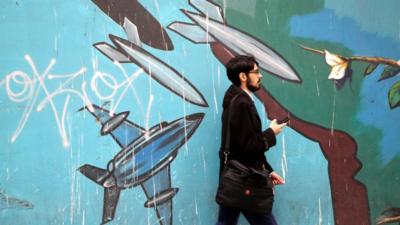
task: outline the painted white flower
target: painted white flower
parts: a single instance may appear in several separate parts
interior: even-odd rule
[[[348,60],[344,59],[344,58],[339,56],[335,54],[333,54],[326,50],[324,50],[325,54],[325,59],[327,64],[332,68],[328,78],[329,79],[339,80],[345,77],[347,68],[349,64]]]

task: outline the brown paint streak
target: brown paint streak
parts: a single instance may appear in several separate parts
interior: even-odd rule
[[[327,160],[330,183],[334,217],[336,225],[370,225],[368,201],[366,187],[361,183],[353,178],[361,168],[361,164],[356,156],[357,150],[357,145],[354,139],[346,133],[335,129],[331,130],[309,122],[299,119],[285,108],[263,87],[255,94],[263,103],[269,119],[282,118],[289,116],[290,118],[289,126],[293,129],[312,141],[318,142],[321,148],[323,154]],[[211,46],[214,54],[224,65],[235,55],[218,43],[214,43]],[[306,173],[303,178],[306,178]]]
[[[162,26],[152,14],[136,0],[92,0],[92,2],[98,6],[103,12],[117,23],[122,26],[123,26],[125,18],[129,19],[131,22],[137,26],[139,36],[141,41],[146,44],[155,48],[163,50],[173,50],[174,48],[173,44],[170,38],[167,33]]]

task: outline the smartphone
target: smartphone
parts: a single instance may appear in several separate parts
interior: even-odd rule
[[[290,119],[289,117],[285,117],[285,118],[277,120],[277,123],[280,124],[288,122]]]

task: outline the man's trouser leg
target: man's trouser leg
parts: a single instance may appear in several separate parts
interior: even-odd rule
[[[235,225],[237,224],[240,213],[240,210],[235,209],[222,206],[219,206],[219,209],[218,220],[216,224],[217,225]]]
[[[245,217],[249,222],[252,225],[278,225],[272,213],[264,214],[255,213],[244,211],[242,211],[242,212]]]

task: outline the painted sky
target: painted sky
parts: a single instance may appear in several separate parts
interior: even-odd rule
[[[399,42],[400,36],[400,16],[399,12],[400,6],[400,1],[396,0],[386,0],[382,1],[370,0],[365,0],[361,1],[357,0],[326,0],[325,3],[326,8],[334,10],[336,15],[340,18],[342,17],[346,17],[350,18],[360,25],[362,31],[375,33],[379,36],[384,37],[389,37]]]
[[[291,32],[293,36],[312,38],[318,40],[329,41],[342,44],[353,51],[355,55],[379,56],[396,59],[400,59],[400,40],[392,35],[377,35],[378,30],[364,30],[370,25],[369,22],[360,22],[360,20],[368,20],[355,15],[351,17],[346,16],[345,10],[339,8],[337,12],[332,9],[327,9],[310,15],[293,17],[291,23]],[[362,123],[371,125],[380,129],[383,133],[383,137],[381,141],[381,157],[386,164],[395,156],[400,153],[400,149],[392,146],[400,146],[400,141],[396,136],[400,127],[399,123],[387,125],[387,121],[399,121],[400,118],[399,109],[390,110],[387,100],[387,93],[393,83],[399,80],[395,78],[379,82],[377,81],[382,70],[380,67],[372,74],[363,80],[360,96],[361,94],[360,110],[357,117]],[[380,30],[385,30],[387,34],[389,30],[397,30],[390,24],[383,24],[384,19],[381,19],[382,23],[379,27]],[[385,16],[392,15],[395,17],[399,17],[397,13],[389,11],[385,12]],[[362,74],[353,74],[353,76],[362,76]],[[339,4],[331,4],[327,3],[327,5],[335,5],[342,6]],[[371,3],[368,8],[374,7],[375,6]],[[378,33],[386,33],[380,31]]]

